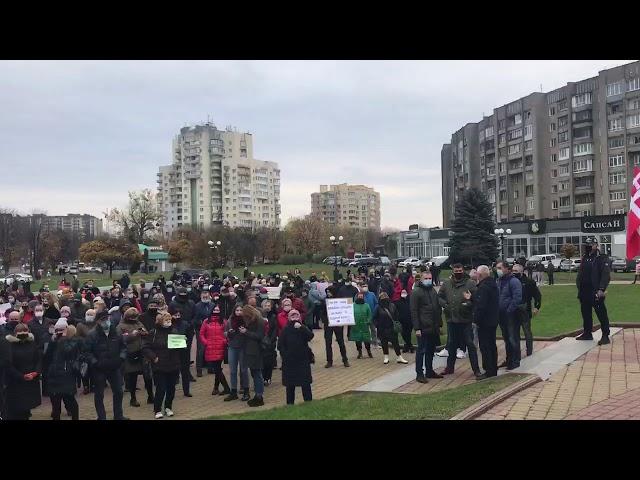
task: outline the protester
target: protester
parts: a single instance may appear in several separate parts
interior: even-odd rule
[[[476,289],[475,283],[465,274],[463,265],[458,263],[452,266],[453,270],[452,276],[444,282],[438,293],[439,301],[448,323],[448,335],[447,348],[451,353],[464,344],[467,349],[473,373],[477,377],[481,375],[479,367],[476,348],[473,339],[473,330],[472,326],[473,314],[473,295]],[[447,358],[447,366],[441,375],[453,374],[455,366],[457,355],[449,354]]]
[[[312,381],[311,368],[311,350],[308,343],[314,336],[313,331],[301,323],[301,318],[300,313],[296,310],[291,310],[288,315],[289,322],[283,331],[279,344],[279,347],[283,361],[282,374],[283,384],[286,388],[286,401],[287,405],[292,405],[295,401],[295,389],[297,386],[301,387],[303,398],[305,402],[312,400],[312,394],[311,385]]]
[[[517,313],[520,317],[519,321],[524,332],[526,348],[526,355],[529,356],[533,354],[533,335],[531,327],[532,317],[538,314],[541,304],[541,294],[539,288],[533,280],[523,275],[523,267],[515,264],[512,270],[514,276],[521,281],[522,285],[523,304],[519,308]],[[535,303],[532,309],[532,299]]]
[[[443,378],[433,370],[433,359],[436,347],[440,342],[440,330],[442,326],[442,311],[437,294],[433,286],[433,277],[429,270],[421,272],[421,280],[414,289],[410,298],[410,306],[412,323],[416,333],[417,340],[416,363],[416,381],[420,383],[427,383],[427,378]]]
[[[268,299],[264,299],[262,302],[262,314],[266,321],[266,327],[267,331],[266,335],[268,339],[268,345],[263,354],[263,377],[265,386],[271,385],[272,380],[272,374],[273,370],[276,366],[277,356],[276,352],[278,337],[278,327],[277,314],[274,308],[274,303]]]
[[[496,331],[498,323],[499,313],[499,294],[497,285],[491,274],[489,267],[485,265],[482,265],[477,268],[478,278],[478,283],[473,304],[474,323],[478,326],[478,334],[479,346],[482,358],[482,366],[485,372],[481,375],[475,378],[479,380],[490,377],[497,376],[497,358]]]
[[[180,376],[184,397],[190,397],[194,396],[190,392],[190,385],[192,378],[190,371],[190,353],[186,347],[182,348],[178,348],[181,360],[180,371]],[[168,309],[168,313],[172,315],[172,324],[178,335],[184,336],[186,341],[188,342],[189,335],[191,332],[192,325],[187,323],[182,320],[181,311],[173,304],[171,304]]]
[[[83,354],[90,366],[94,385],[94,402],[98,420],[106,420],[106,413],[104,405],[104,390],[108,381],[112,391],[114,420],[128,420],[124,417],[122,405],[123,392],[121,368],[127,354],[127,348],[121,336],[117,333],[116,328],[105,314],[96,317],[96,326],[87,336],[84,343]]]
[[[401,333],[404,343],[402,350],[403,353],[414,353],[414,347],[412,343],[412,336],[413,324],[411,320],[411,316],[409,295],[406,289],[402,289],[400,299],[393,303],[397,312],[398,320],[401,326]]]
[[[368,284],[363,283],[360,287],[360,291],[363,292],[364,296],[365,303],[370,307],[372,314],[372,318],[376,318],[377,313],[378,309],[378,300],[377,296],[373,293],[369,291]],[[372,341],[371,343],[376,346],[380,345],[380,341],[377,334],[375,322],[372,321],[370,324],[370,329]]]
[[[0,420],[7,419],[6,402],[6,381],[7,375],[6,373],[11,364],[11,350],[10,343],[6,340],[7,334],[1,324],[0,327]]]
[[[186,361],[187,365],[189,366],[191,362],[191,349],[194,336],[196,332],[194,323],[195,303],[187,297],[189,293],[185,287],[179,287],[176,291],[177,294],[173,302],[170,303],[169,308],[173,308],[180,313],[180,322],[184,325],[187,342],[186,352],[182,353],[187,356]],[[185,372],[187,378],[191,383],[196,381],[188,368]]]
[[[356,295],[355,302],[353,306],[354,312],[355,325],[348,327],[348,339],[355,342],[358,353],[357,359],[362,359],[362,344],[363,341],[369,358],[373,358],[371,350],[371,341],[370,324],[372,321],[372,313],[370,307],[364,302],[364,294],[361,292]]]
[[[383,362],[385,365],[389,363],[389,349],[388,344],[391,343],[394,349],[397,363],[407,364],[409,362],[402,357],[398,340],[398,330],[395,325],[400,326],[397,316],[397,312],[394,304],[390,302],[389,296],[384,291],[380,296],[377,312],[373,319],[383,352]]]
[[[224,401],[238,400],[238,394],[237,384],[238,376],[238,369],[240,372],[240,384],[243,394],[242,401],[247,401],[251,398],[249,397],[248,378],[248,371],[246,365],[244,352],[245,350],[246,336],[240,334],[240,329],[245,327],[245,320],[242,314],[242,307],[238,306],[233,312],[233,314],[229,319],[225,326],[225,335],[228,341],[228,357],[231,382],[230,381],[231,390],[230,394],[224,398]]]
[[[548,281],[548,285],[554,285],[554,276],[555,268],[551,259],[548,263],[547,269]]]
[[[321,320],[323,324],[324,332],[325,347],[327,362],[324,368],[331,368],[333,365],[333,351],[332,346],[334,334],[338,345],[344,367],[350,367],[347,355],[344,339],[344,326],[330,326],[329,324],[326,299],[334,298],[334,291],[331,287],[327,287],[325,299],[321,302],[322,312]]]
[[[502,261],[497,264],[499,299],[499,323],[505,345],[506,355],[506,360],[497,368],[507,367],[507,370],[512,370],[518,367],[520,363],[520,333],[519,317],[517,313],[520,304],[522,304],[522,286],[519,280],[512,275],[510,266],[506,262]]]
[[[606,257],[599,252],[597,239],[593,237],[588,237],[585,243],[585,252],[581,261],[576,280],[583,321],[583,333],[575,340],[592,340],[593,321],[592,308],[595,312],[601,325],[602,335],[598,345],[610,344],[609,320],[605,302],[606,290],[610,281],[610,270]]]
[[[203,323],[199,331],[199,342],[203,345],[204,353],[204,360],[212,369],[215,375],[212,395],[227,395],[231,393],[229,386],[222,370],[222,365],[225,355],[225,351],[227,347],[227,339],[224,333],[225,325],[225,321],[220,315],[220,308],[217,304],[212,307],[211,315]],[[223,388],[222,392],[218,391],[221,384]]]
[[[251,407],[256,407],[264,405],[263,395],[264,391],[264,381],[262,377],[263,357],[262,340],[264,336],[265,330],[264,320],[260,311],[253,307],[247,305],[242,308],[242,315],[244,319],[245,325],[239,328],[240,334],[246,337],[244,348],[244,354],[246,366],[250,372],[254,382],[255,397],[247,401],[247,405]]]
[[[40,378],[42,353],[35,343],[35,337],[29,331],[27,323],[21,323],[15,326],[14,334],[7,335],[6,339],[10,346],[10,361],[5,369],[6,381],[6,394],[7,420],[28,420],[31,415],[31,410],[41,404]]]
[[[127,348],[126,358],[124,364],[124,369],[125,381],[127,389],[130,393],[130,406],[135,407],[140,407],[140,403],[137,400],[136,393],[138,376],[142,373],[147,394],[147,404],[153,404],[153,385],[152,380],[145,371],[144,358],[142,351],[143,343],[143,338],[149,333],[140,320],[138,310],[134,307],[130,307],[125,313],[123,319],[116,328],[117,333],[122,336]]]
[[[200,301],[195,305],[193,318],[194,330],[197,335],[196,340],[197,344],[196,363],[196,377],[203,377],[204,351],[204,345],[201,341],[201,337],[199,333],[204,322],[211,318],[214,308],[214,304],[211,300],[210,290],[206,289],[200,292]],[[226,320],[220,313],[220,307],[218,306],[218,315],[223,321]],[[209,369],[209,373],[213,373],[213,370]]]
[[[60,319],[56,322],[54,333],[44,356],[48,363],[47,378],[47,387],[52,406],[52,420],[60,420],[62,402],[64,402],[66,411],[70,413],[72,420],[79,420],[79,407],[75,396],[77,388],[76,381],[76,367],[80,355],[81,343],[76,336],[76,327],[69,325],[66,320]]]

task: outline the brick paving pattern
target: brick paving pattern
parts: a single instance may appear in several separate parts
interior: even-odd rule
[[[616,406],[622,406],[628,401],[630,406],[635,405],[630,391],[640,388],[640,358],[638,354],[640,338],[640,329],[626,329],[612,337],[612,344],[594,348],[571,364],[556,373],[547,381],[532,386],[497,405],[478,418],[487,420],[524,419],[545,420],[579,418],[575,416],[584,410],[586,417],[593,417],[601,406],[605,412],[614,411]],[[613,399],[611,405],[603,401]]]

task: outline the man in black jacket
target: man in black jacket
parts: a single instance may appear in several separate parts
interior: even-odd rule
[[[598,345],[609,344],[609,321],[605,301],[606,290],[610,281],[610,271],[606,256],[600,255],[597,247],[598,243],[595,237],[588,237],[585,243],[585,251],[577,275],[576,282],[583,320],[583,333],[575,340],[593,340],[592,333],[593,326],[592,309],[596,312],[602,331],[602,337]]]
[[[440,330],[442,326],[442,311],[437,294],[433,286],[432,274],[428,270],[421,273],[421,281],[414,289],[410,296],[410,306],[411,316],[417,339],[416,362],[416,381],[420,383],[427,383],[427,378],[443,378],[433,370],[433,359],[436,347],[440,340]]]
[[[520,316],[520,322],[525,335],[526,349],[526,355],[529,356],[533,354],[533,336],[531,328],[531,324],[532,316],[536,316],[541,306],[541,293],[535,281],[527,276],[523,275],[523,267],[517,263],[513,268],[513,275],[521,281],[522,285],[522,289],[523,307],[517,312]],[[532,309],[532,299],[535,303]]]
[[[192,343],[195,332],[194,318],[195,306],[194,302],[188,298],[189,293],[186,287],[179,287],[176,292],[177,294],[175,299],[169,306],[169,308],[173,307],[180,312],[181,320],[185,327],[187,338],[187,350],[186,352],[188,365],[190,365]],[[189,371],[188,377],[190,382],[195,382],[196,380]]]
[[[495,281],[492,277],[490,268],[486,265],[482,265],[477,268],[478,281],[473,308],[474,323],[478,326],[478,334],[479,346],[482,358],[482,366],[486,373],[476,378],[479,380],[489,377],[497,376],[497,359],[496,332],[498,323],[499,299],[498,287]]]
[[[89,363],[95,384],[94,391],[94,404],[99,420],[106,420],[106,413],[104,405],[104,391],[108,380],[113,394],[113,402],[114,420],[127,420],[123,415],[123,379],[121,367],[126,357],[127,349],[123,339],[118,333],[105,312],[101,312],[96,318],[96,328],[89,332],[84,345],[83,354]]]
[[[3,333],[0,337],[0,420],[7,417],[5,398],[5,371],[11,364],[11,355],[10,344],[5,338],[5,333],[0,325],[0,333]]]

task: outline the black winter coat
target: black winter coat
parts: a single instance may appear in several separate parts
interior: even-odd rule
[[[12,335],[7,335],[6,340],[10,343],[11,357],[10,363],[5,373],[6,377],[6,395],[7,409],[10,411],[25,411],[33,409],[41,404],[40,376],[30,381],[24,380],[23,375],[27,373],[34,372],[41,373],[41,365],[42,355],[40,350],[37,346],[33,334],[29,333],[28,340],[20,340],[16,337]]]
[[[111,325],[109,336],[105,334],[101,326],[97,325],[87,336],[83,348],[83,355],[89,364],[98,371],[105,372],[112,372],[119,369],[126,358],[127,349],[123,339],[117,332],[115,326]]]
[[[390,303],[385,307],[380,304],[377,309],[373,322],[377,329],[382,332],[392,334],[394,326],[393,322],[397,319],[397,312],[394,304]]]
[[[283,330],[279,339],[278,347],[282,357],[282,375],[283,385],[288,386],[300,386],[312,383],[310,356],[310,348],[308,343],[314,336],[313,332],[304,325],[296,329],[290,321]]]
[[[606,256],[605,256],[598,253],[590,255],[583,255],[576,279],[576,283],[579,293],[585,294],[585,298],[591,299],[595,296],[596,292],[600,289],[604,291],[608,287],[610,280],[610,269]],[[582,285],[582,280],[585,274],[584,272],[586,263],[591,263],[591,274],[590,283],[592,292],[581,292]]]
[[[521,276],[520,279],[522,286],[523,302],[526,306],[526,309],[530,316],[532,313],[532,300],[534,301],[534,305],[533,305],[536,309],[540,309],[541,305],[541,294],[539,289],[534,280],[530,278],[525,276]]]
[[[35,316],[30,323],[29,321],[29,327],[32,334],[34,335],[36,344],[37,344],[41,351],[44,351],[44,345],[50,342],[51,336],[49,329],[51,325],[55,323],[51,320],[47,318],[43,317],[41,324]]]
[[[394,303],[397,313],[397,318],[403,326],[412,326],[411,317],[409,300],[409,296],[396,301]]]
[[[193,301],[188,299],[184,300],[179,297],[181,296],[176,296],[176,300],[169,305],[175,307],[181,313],[181,317],[182,321],[189,324],[193,324],[195,305]]]
[[[153,371],[166,373],[179,371],[181,363],[181,351],[184,349],[168,349],[168,334],[182,334],[174,327],[166,328],[158,327],[150,331],[148,335],[144,337],[142,351],[145,357],[150,363]],[[157,357],[159,362],[154,362]]]
[[[246,342],[244,346],[245,362],[248,369],[263,369],[263,351],[261,343],[264,336],[264,320],[261,318],[246,327],[247,331],[244,335],[246,338]]]
[[[493,278],[489,276],[478,283],[473,306],[473,322],[480,327],[496,327],[498,324],[499,300],[499,293],[497,284]]]
[[[64,394],[75,395],[77,389],[76,384],[76,372],[73,368],[74,361],[79,358],[81,347],[81,343],[79,339],[75,337],[66,338],[65,336],[49,343],[44,356],[44,363],[48,365],[46,378],[47,390],[49,394]]]
[[[420,330],[422,334],[439,335],[442,324],[442,309],[440,305],[436,291],[433,287],[428,288],[419,284],[412,292],[410,298],[411,319],[415,330]]]

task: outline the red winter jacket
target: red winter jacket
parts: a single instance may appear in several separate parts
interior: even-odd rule
[[[283,311],[285,310],[280,310],[280,311],[277,316],[277,337],[281,337],[280,336],[283,330],[286,326],[288,322],[288,312]]]
[[[292,308],[296,310],[300,313],[301,319],[305,319],[307,312],[306,306],[304,304],[303,300],[295,296],[292,300]]]
[[[409,277],[407,284],[407,289],[406,289],[408,294],[411,294],[415,282],[415,278],[413,275]]]
[[[203,323],[199,332],[201,342],[204,346],[204,358],[206,362],[215,361],[222,361],[224,357],[225,348],[227,344],[227,340],[224,335],[224,322],[220,324],[218,316],[213,316]]]
[[[398,279],[400,278],[396,278],[394,282],[394,288],[393,293],[390,300],[393,302],[397,301],[401,299],[401,292],[403,289],[402,282]]]

